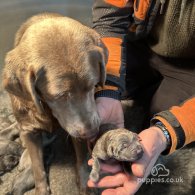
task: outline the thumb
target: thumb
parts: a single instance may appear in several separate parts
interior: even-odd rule
[[[148,129],[143,131],[139,134],[139,136],[142,141],[141,141],[144,152],[142,158],[134,162],[131,167],[132,169],[133,174],[138,177],[143,177],[148,176],[152,168],[161,152],[159,142],[160,142],[159,139],[157,132],[152,129]]]
[[[159,155],[160,154],[156,154],[155,156],[151,158],[146,155],[143,156],[143,158],[136,162],[131,165],[131,167],[133,175],[139,178],[147,177],[150,173]]]
[[[142,158],[139,160],[133,163],[132,163],[131,167],[133,175],[139,178],[145,177],[144,176],[147,168],[150,163],[150,159],[148,155],[144,154]]]

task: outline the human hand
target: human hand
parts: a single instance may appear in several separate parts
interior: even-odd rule
[[[99,187],[109,188],[105,190],[104,190],[102,194],[103,195],[132,195],[136,193],[142,184],[142,182],[138,179],[141,178],[146,178],[150,173],[157,159],[160,154],[166,147],[166,139],[162,131],[157,127],[150,127],[139,134],[144,151],[142,158],[132,164],[131,167],[133,175],[129,175],[123,172],[121,167],[119,164],[113,165],[105,164],[101,164],[101,171],[104,172],[115,174],[116,175],[111,176],[107,176],[101,179],[97,184],[92,182],[90,179],[88,182],[88,186],[91,187],[96,187],[101,188]],[[92,165],[93,161],[91,160],[90,160],[88,165]],[[115,189],[112,188],[115,187]]]
[[[96,100],[97,109],[100,117],[101,123],[102,124],[106,124],[108,123],[116,125],[119,128],[123,128],[124,126],[124,116],[121,103],[120,101],[112,98],[102,97],[98,97]]]

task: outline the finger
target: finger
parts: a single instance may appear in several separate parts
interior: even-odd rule
[[[107,176],[101,179],[98,183],[93,183],[90,179],[88,182],[88,186],[91,187],[112,187],[121,186],[124,182],[128,180],[128,177],[123,173],[119,173],[113,176]]]
[[[135,194],[138,190],[142,183],[139,182],[138,178],[137,178],[134,176],[133,176],[129,178],[129,181],[126,181],[122,187],[118,187],[114,189],[108,189],[103,191],[102,195],[114,195],[112,194],[117,195],[131,195]]]
[[[146,170],[152,159],[157,155],[159,155],[157,148],[158,148],[158,141],[151,132],[144,131],[139,134],[139,135],[142,141],[142,144],[144,152],[142,158],[131,164],[133,165],[131,166],[133,174],[138,177],[144,177],[145,173],[146,175]],[[150,140],[152,141],[147,141]]]
[[[133,175],[138,176],[136,177],[140,178],[144,177],[146,169],[148,166],[150,162],[150,159],[149,155],[144,152],[144,154],[141,159],[133,163],[132,163],[131,167]]]
[[[123,187],[120,187],[116,189],[108,189],[103,191],[102,194],[103,195],[133,195],[126,192],[125,191]]]
[[[94,161],[95,160],[91,159],[89,160],[88,161],[88,165],[91,166],[92,166]]]
[[[122,169],[120,165],[119,164],[115,165],[103,164],[102,162],[101,167],[102,174],[103,173],[114,173],[112,174],[117,173],[121,171],[122,171]]]
[[[124,185],[115,189],[108,189],[103,191],[102,195],[114,195],[112,194],[117,195],[131,195],[135,194],[138,190],[142,183],[143,182],[140,182],[138,178],[134,176],[130,176],[132,177],[129,177],[128,181],[124,182]]]
[[[116,173],[122,171],[122,169],[120,165],[118,164],[109,164],[101,163],[101,172],[104,173],[109,173],[107,172],[112,173]],[[88,165],[91,166],[92,166],[94,161],[95,160],[91,159],[88,161]]]
[[[116,189],[107,189],[103,191],[101,195],[111,195],[115,194],[116,195]]]
[[[157,153],[155,156],[150,159],[151,160],[147,162],[145,161],[144,163],[144,160],[139,163],[140,164],[136,163],[133,163],[132,166],[131,165],[133,175],[139,177],[137,178],[141,178],[145,177],[146,178],[150,173],[155,163],[158,158],[159,155]]]
[[[102,194],[103,195],[134,195],[131,193],[125,192],[123,188],[121,187],[122,188],[117,189],[119,188],[115,189],[108,189],[103,191]]]
[[[143,182],[143,180],[140,181],[139,178],[135,177],[136,176],[131,176],[129,180],[126,182],[125,181],[123,188],[126,190],[124,191],[128,193],[126,194],[135,194],[138,190],[142,184]]]

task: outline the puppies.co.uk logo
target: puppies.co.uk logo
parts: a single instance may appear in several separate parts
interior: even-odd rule
[[[170,170],[166,168],[163,164],[157,164],[152,168],[151,173],[151,177],[147,178],[138,178],[138,182],[143,182],[141,183],[145,182],[146,184],[161,183],[171,183],[178,182],[176,183],[182,182],[182,183],[184,182],[182,177],[181,176],[177,178],[175,178],[169,177],[170,173]]]
[[[158,164],[156,165],[152,168],[151,175],[154,176],[162,177],[165,176],[169,176],[170,172],[168,168],[167,170],[166,167],[162,164]]]

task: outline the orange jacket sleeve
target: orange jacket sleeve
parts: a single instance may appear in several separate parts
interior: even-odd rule
[[[125,80],[126,68],[125,43],[125,39],[130,21],[129,19],[130,9],[129,5],[127,0],[95,0],[93,7],[93,28],[101,35],[103,43],[106,45],[109,54],[108,58],[108,62],[106,66],[107,76],[106,83],[103,88],[97,86],[96,93],[96,97],[109,97],[117,99],[121,99],[121,96],[125,90]]]
[[[177,149],[179,149],[188,144],[195,141],[195,97],[192,97],[181,105],[179,106],[174,106],[168,111],[164,111],[159,113],[155,115],[151,122],[152,122],[153,125],[156,121],[161,121],[166,127],[169,132],[171,137],[172,145],[170,149],[169,154],[174,152]]]
[[[155,17],[160,5],[160,1],[148,0],[136,0],[132,1],[128,0],[95,0],[92,11],[93,21],[93,27],[101,36],[103,41],[107,48],[109,52],[109,57],[108,62],[106,66],[107,73],[107,77],[106,84],[103,89],[100,87],[97,88],[96,93],[96,97],[111,97],[117,99],[119,99],[125,95],[125,86],[126,64],[126,36],[128,33],[128,39],[133,41],[147,35],[152,27]]]

